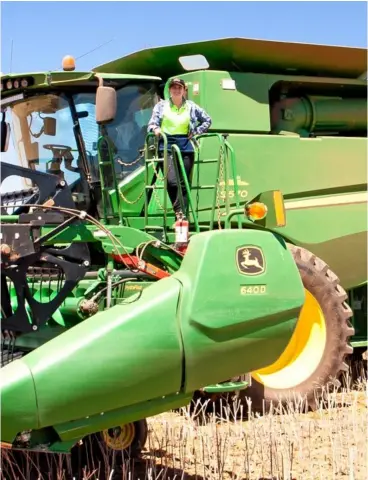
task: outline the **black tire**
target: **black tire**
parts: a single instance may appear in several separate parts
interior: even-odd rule
[[[146,419],[133,422],[134,430],[134,437],[129,447],[122,450],[110,448],[106,442],[103,431],[85,437],[80,445],[78,443],[71,451],[71,457],[72,469],[74,474],[80,474],[84,469],[91,472],[96,470],[96,478],[101,478],[108,466],[116,471],[125,464],[133,462],[139,458],[147,440],[148,434],[148,425]],[[109,429],[112,435],[112,429]]]
[[[298,267],[305,289],[311,293],[317,301],[323,313],[326,332],[325,347],[317,368],[302,382],[286,389],[271,388],[252,378],[252,385],[244,391],[243,396],[252,399],[252,409],[258,411],[269,411],[271,405],[276,408],[280,403],[284,405],[289,402],[293,402],[296,398],[304,400],[304,408],[315,409],[319,400],[323,397],[323,393],[333,386],[342,373],[348,371],[348,366],[345,362],[347,356],[353,352],[353,348],[349,344],[349,338],[355,333],[350,321],[352,311],[346,302],[348,295],[339,283],[338,277],[331,271],[326,263],[306,249],[292,245],[288,245]]]

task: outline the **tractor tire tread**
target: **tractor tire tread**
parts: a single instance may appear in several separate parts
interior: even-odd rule
[[[327,327],[327,338],[326,347],[319,365],[309,378],[290,389],[273,389],[264,387],[252,378],[252,386],[245,390],[245,395],[249,395],[255,410],[263,409],[280,402],[284,404],[294,397],[299,395],[306,400],[312,410],[317,408],[316,393],[318,398],[330,389],[342,373],[348,371],[348,366],[345,360],[354,351],[349,343],[349,338],[355,334],[350,320],[353,312],[346,302],[348,295],[339,283],[339,278],[324,261],[304,248],[290,244],[287,244],[298,267],[304,287],[312,293],[319,303],[325,316]]]

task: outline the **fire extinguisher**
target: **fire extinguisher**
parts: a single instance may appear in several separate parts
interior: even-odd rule
[[[177,217],[177,219],[175,223],[175,245],[176,249],[182,252],[186,250],[188,244],[189,228],[189,223],[187,219],[181,214]]]

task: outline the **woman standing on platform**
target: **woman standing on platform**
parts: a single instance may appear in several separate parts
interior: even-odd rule
[[[211,118],[203,109],[193,102],[185,99],[185,82],[181,79],[175,78],[170,81],[169,86],[170,99],[166,100],[162,100],[154,107],[152,115],[148,125],[148,132],[152,132],[158,137],[162,131],[167,137],[169,149],[171,145],[176,144],[180,150],[188,180],[191,174],[194,162],[194,151],[192,143],[190,140],[194,135],[198,135],[207,132],[212,122]],[[173,155],[168,155],[168,175],[167,180],[168,192],[175,213],[177,218],[185,216],[187,209],[188,201],[188,197],[183,179],[178,165],[184,205],[184,212],[182,212],[178,192],[178,184],[173,163]],[[159,151],[163,153],[164,147],[162,138],[159,142]]]

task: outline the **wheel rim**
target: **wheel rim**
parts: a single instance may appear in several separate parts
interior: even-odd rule
[[[250,373],[254,379],[266,387],[276,389],[289,389],[295,387],[309,378],[319,365],[324,353],[327,339],[325,318],[322,310],[318,302],[312,294],[307,290],[305,290],[305,302],[300,313],[295,331],[289,343],[284,351],[275,363],[262,369]]]
[[[136,432],[134,423],[130,423],[128,424],[104,430],[102,433],[104,441],[109,448],[113,450],[123,450],[129,448],[133,442]]]

